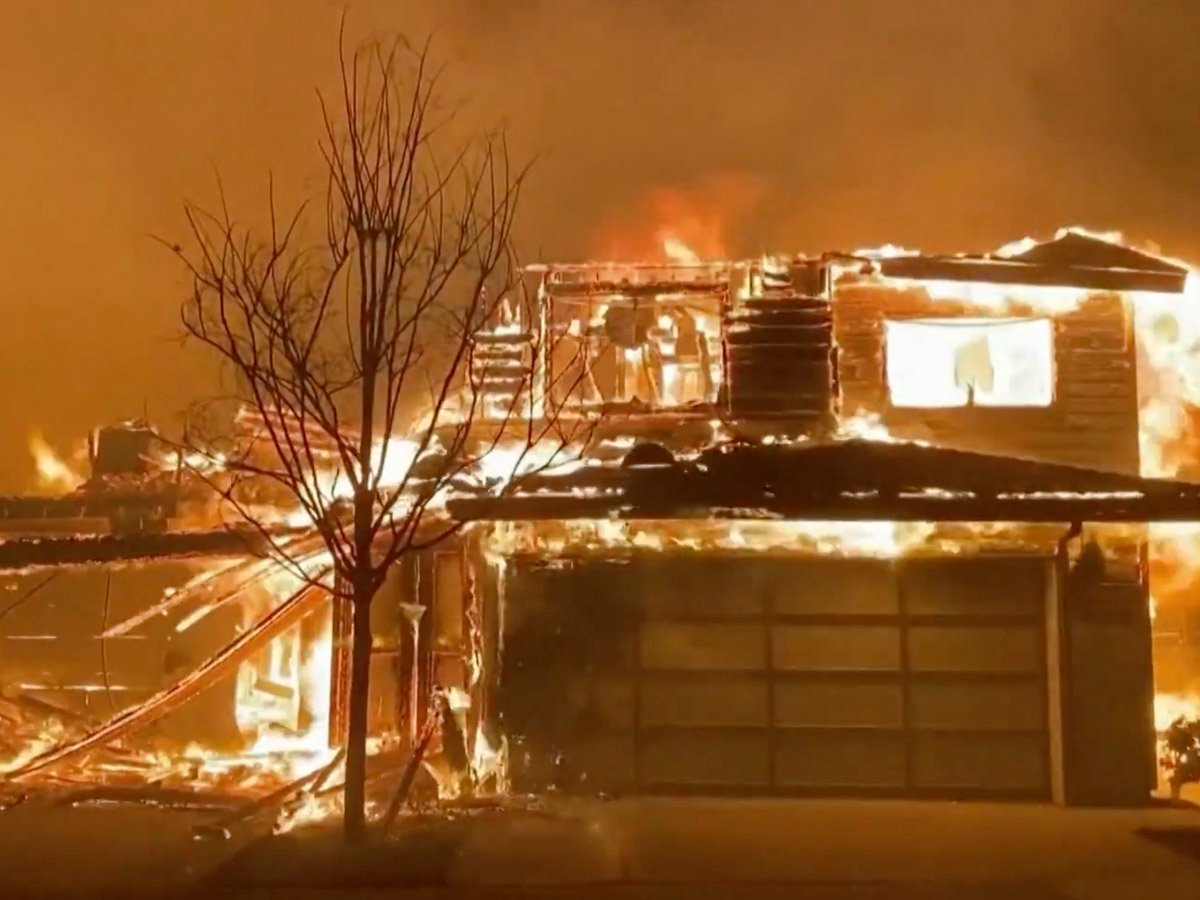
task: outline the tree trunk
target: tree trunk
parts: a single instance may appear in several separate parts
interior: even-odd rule
[[[365,798],[366,750],[370,663],[372,641],[370,607],[371,595],[361,588],[356,588],[353,603],[353,617],[348,728],[346,751],[346,767],[344,809],[344,832],[347,843],[361,844],[366,836]]]

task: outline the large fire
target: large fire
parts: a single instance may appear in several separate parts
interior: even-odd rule
[[[1179,718],[1191,719],[1200,719],[1200,696],[1193,694],[1181,694],[1160,691],[1156,693],[1154,711],[1155,726],[1158,731],[1164,731]]]
[[[239,727],[249,740],[248,755],[300,753],[320,756],[329,752],[331,743],[330,724],[331,678],[333,663],[333,611],[327,606],[274,640],[254,659],[239,668],[235,714]]]
[[[549,555],[622,547],[632,550],[829,553],[894,558],[935,546],[945,549],[966,534],[986,541],[987,529],[966,525],[944,533],[930,524],[886,522],[784,522],[748,519],[743,521],[679,523],[596,520],[495,526],[484,545],[495,558],[528,552]],[[196,750],[187,761],[194,771],[218,772],[249,765],[287,779],[330,763],[335,753],[330,717],[334,663],[334,615],[329,603],[274,638],[238,669],[235,714],[246,741],[245,751],[233,757]],[[1200,414],[1200,274],[1192,273],[1182,295],[1130,294],[1139,358],[1141,462],[1145,475],[1189,477],[1200,471]],[[1046,342],[1054,318],[1077,308],[1090,294],[1078,289],[920,281],[932,300],[956,300],[979,310],[982,316],[961,326],[956,346],[993,340],[983,316],[1003,316],[1014,324],[991,347],[991,360],[1011,358],[1012,384],[992,387],[1006,406],[1021,388],[1020,405],[1047,405],[1042,383],[1030,378],[1030,342]],[[1156,612],[1188,605],[1200,580],[1200,525],[1156,526],[1150,531]],[[696,214],[679,227],[658,227],[650,238],[663,259],[692,266],[722,255],[725,246],[718,222]],[[708,397],[699,376],[689,381],[676,357],[684,326],[665,316],[645,326],[655,359],[667,361],[655,385],[661,395],[679,402]],[[546,465],[544,448],[501,444],[476,460],[472,471],[481,484],[495,489],[521,471]],[[400,486],[416,461],[419,444],[401,435],[378,442],[371,462],[382,471],[381,488]],[[43,489],[74,490],[85,478],[36,435],[30,443]],[[1160,730],[1179,716],[1200,715],[1200,694],[1189,689],[1159,692],[1154,717]],[[839,436],[893,441],[877,414],[861,411],[841,420]],[[351,478],[333,464],[312,473],[313,488],[330,501],[352,496]],[[909,406],[957,404],[956,386],[917,380],[908,387],[919,396]],[[491,747],[481,732],[474,736],[476,778],[493,769],[501,782],[503,749]],[[13,771],[62,738],[61,732],[49,728],[3,765]],[[915,361],[939,351],[922,343],[926,335],[913,327],[893,341]],[[295,579],[275,573],[263,577],[271,583],[269,606],[283,603],[296,589]],[[694,312],[689,326],[702,337],[718,334],[716,320]],[[876,260],[911,255],[913,251],[891,246],[855,254]],[[643,356],[627,351],[631,375],[623,380],[634,384]],[[291,511],[282,518],[294,527],[312,523],[304,512]],[[202,604],[178,626],[187,629],[208,613]],[[576,326],[581,335],[605,309],[593,309]],[[1001,257],[1029,248],[1026,241],[997,251]],[[247,608],[247,625],[270,609]],[[180,590],[202,590],[206,580],[201,576]],[[220,466],[207,458],[183,465]],[[702,374],[707,361],[692,365]],[[178,758],[165,767],[177,771]],[[987,396],[973,398],[986,406]]]
[[[764,193],[764,187],[759,181],[741,174],[727,174],[689,185],[658,188],[636,199],[632,208],[622,209],[620,215],[600,228],[594,247],[607,260],[639,259],[657,262],[696,263],[726,258],[729,251],[728,229],[754,207]]]

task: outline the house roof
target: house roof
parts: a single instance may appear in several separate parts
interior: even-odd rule
[[[30,568],[146,561],[160,559],[183,559],[224,556],[263,555],[267,549],[266,542],[248,529],[222,529],[213,530],[119,535],[115,534],[24,537],[13,537],[0,540],[0,571],[25,570]]]
[[[1186,275],[1187,271],[1185,267],[1127,246],[1073,230],[1066,230],[1051,240],[1035,244],[1010,258],[1033,264],[1100,269],[1118,269],[1134,271]]]
[[[732,443],[710,448],[693,459],[668,463],[662,454],[639,452],[645,464],[629,463],[635,449],[621,466],[586,466],[564,475],[545,474],[523,480],[518,491],[503,497],[458,495],[448,501],[449,514],[463,520],[520,520],[619,517],[625,518],[762,517],[801,520],[848,520],[1055,522],[1131,522],[1200,520],[1200,485],[915,444],[852,440],[777,447]]]
[[[1013,256],[903,256],[878,260],[879,271],[885,276],[899,278],[1085,288],[1093,290],[1182,293],[1188,272],[1187,268],[1120,244],[1077,231],[1067,230],[1052,240],[1036,244]]]

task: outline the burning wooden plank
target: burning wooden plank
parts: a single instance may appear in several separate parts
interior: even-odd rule
[[[313,453],[334,455],[338,453],[339,441],[349,445],[357,445],[358,433],[344,428],[339,430],[340,437],[336,440],[324,429],[314,421],[304,422],[296,415],[282,411],[277,411],[267,417],[258,409],[242,406],[235,415],[235,425],[239,432],[253,442],[271,443],[273,436],[281,441],[289,441],[299,447],[309,447]]]
[[[247,529],[218,529],[214,530],[132,535],[95,535],[54,538],[17,538],[0,541],[0,570],[23,570],[40,567],[90,564],[153,559],[240,555],[261,555],[264,549],[261,538]]]
[[[162,600],[111,626],[100,634],[100,639],[109,639],[123,636],[135,630],[157,616],[163,615],[182,604],[200,596],[220,578],[232,578],[243,573],[243,578],[235,580],[235,589],[241,590],[267,564],[264,559],[247,559],[217,560],[215,567],[202,572],[178,590],[171,590],[165,593]]]
[[[151,491],[124,490],[81,490],[58,496],[17,495],[0,497],[0,520],[84,519],[89,518],[106,519],[118,514],[130,515],[137,514],[145,518],[165,519],[174,514],[178,503],[178,491],[173,487]]]
[[[162,600],[113,625],[101,634],[102,638],[118,637],[129,633],[155,617],[164,614],[188,602],[207,597],[205,609],[211,612],[231,600],[273,568],[281,565],[278,560],[269,556],[255,556],[250,558],[217,559],[214,568],[201,573],[179,589],[164,596]],[[320,539],[302,534],[298,539],[286,545],[286,551],[293,560],[308,562],[320,551]]]

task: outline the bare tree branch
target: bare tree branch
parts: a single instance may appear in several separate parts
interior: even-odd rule
[[[317,93],[323,129],[318,148],[325,167],[324,196],[286,216],[278,210],[274,180],[268,183],[266,227],[255,230],[234,220],[221,185],[216,211],[186,205],[187,249],[168,243],[192,281],[180,318],[187,336],[220,359],[227,384],[217,403],[203,404],[189,422],[187,444],[221,460],[200,474],[216,490],[233,520],[253,526],[287,570],[311,584],[320,577],[281,526],[281,508],[319,533],[332,561],[335,594],[354,604],[354,627],[348,771],[361,764],[365,728],[366,656],[370,652],[369,606],[390,568],[406,554],[432,546],[461,527],[441,511],[449,489],[479,475],[482,463],[503,453],[507,478],[487,488],[500,497],[522,479],[563,461],[582,436],[583,420],[561,423],[546,400],[558,386],[543,370],[548,338],[526,320],[528,364],[509,383],[510,401],[499,404],[471,381],[477,334],[512,319],[511,296],[524,317],[530,308],[512,235],[528,165],[516,165],[501,131],[455,140],[455,112],[441,104],[443,69],[433,61],[430,41],[416,46],[402,39],[347,49],[342,22],[340,94]],[[208,420],[218,407],[238,409],[234,429]]]

